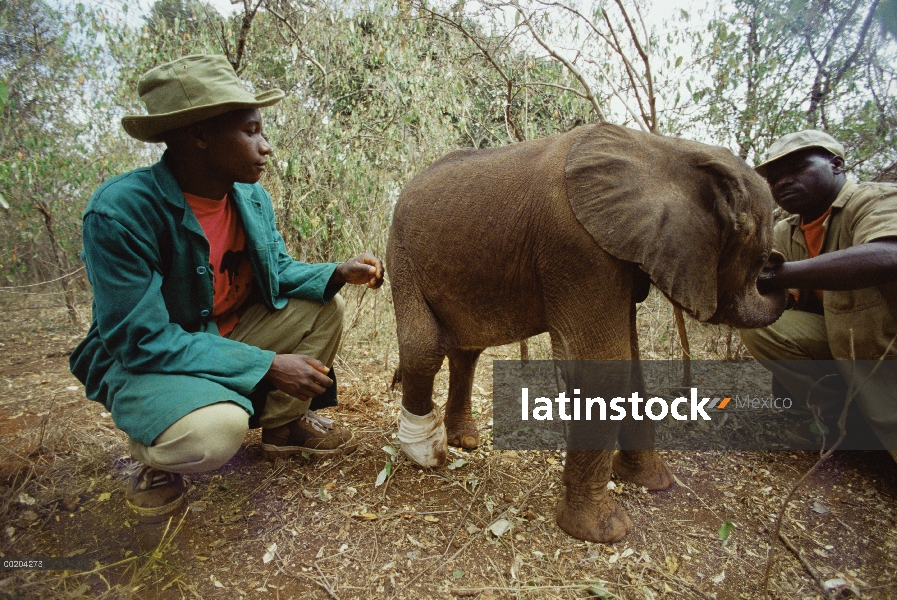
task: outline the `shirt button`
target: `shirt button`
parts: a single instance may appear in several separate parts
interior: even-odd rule
[[[196,272],[200,275],[205,275],[207,271],[206,267],[202,266],[198,266],[200,267],[197,267]]]
[[[201,317],[206,317],[211,313],[209,312],[211,311],[203,309],[205,310],[201,310],[200,313]]]

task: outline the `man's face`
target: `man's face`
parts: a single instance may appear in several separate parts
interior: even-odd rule
[[[822,215],[835,199],[843,183],[843,160],[820,149],[813,148],[793,153],[773,162],[767,166],[766,177],[771,189],[773,197],[777,204],[790,213],[799,214],[806,219]]]
[[[227,180],[242,183],[257,183],[264,172],[268,155],[272,152],[272,148],[262,134],[262,124],[259,109],[243,109],[229,112],[204,122],[205,142],[209,166],[216,174]]]

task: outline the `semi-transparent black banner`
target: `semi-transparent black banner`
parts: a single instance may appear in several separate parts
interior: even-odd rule
[[[674,361],[513,361],[493,361],[493,400],[494,448],[504,450],[650,448],[677,450],[815,450],[833,445],[840,437],[839,419],[849,398],[841,450],[897,449],[897,361]]]

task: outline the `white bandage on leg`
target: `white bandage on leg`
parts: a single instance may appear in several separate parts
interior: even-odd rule
[[[408,411],[402,406],[399,424],[398,439],[401,443],[403,452],[416,463],[424,467],[435,467],[443,465],[446,461],[447,453],[447,437],[442,415],[438,407],[434,407],[429,414],[422,416],[415,415]]]

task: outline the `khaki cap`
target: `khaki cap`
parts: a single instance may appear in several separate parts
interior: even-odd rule
[[[235,110],[247,108],[258,108],[272,105],[284,98],[284,93],[277,88],[254,95],[247,91],[240,83],[229,61],[222,55],[190,55],[158,66],[145,73],[138,82],[138,93],[149,115],[129,115],[122,118],[121,123],[127,133],[138,140],[153,143],[162,142],[159,134]]]
[[[816,130],[805,130],[787,134],[772,144],[768,149],[766,159],[762,164],[755,166],[755,171],[766,178],[766,168],[771,163],[795,152],[810,148],[821,148],[840,158],[845,159],[845,149],[837,140],[827,133]]]

